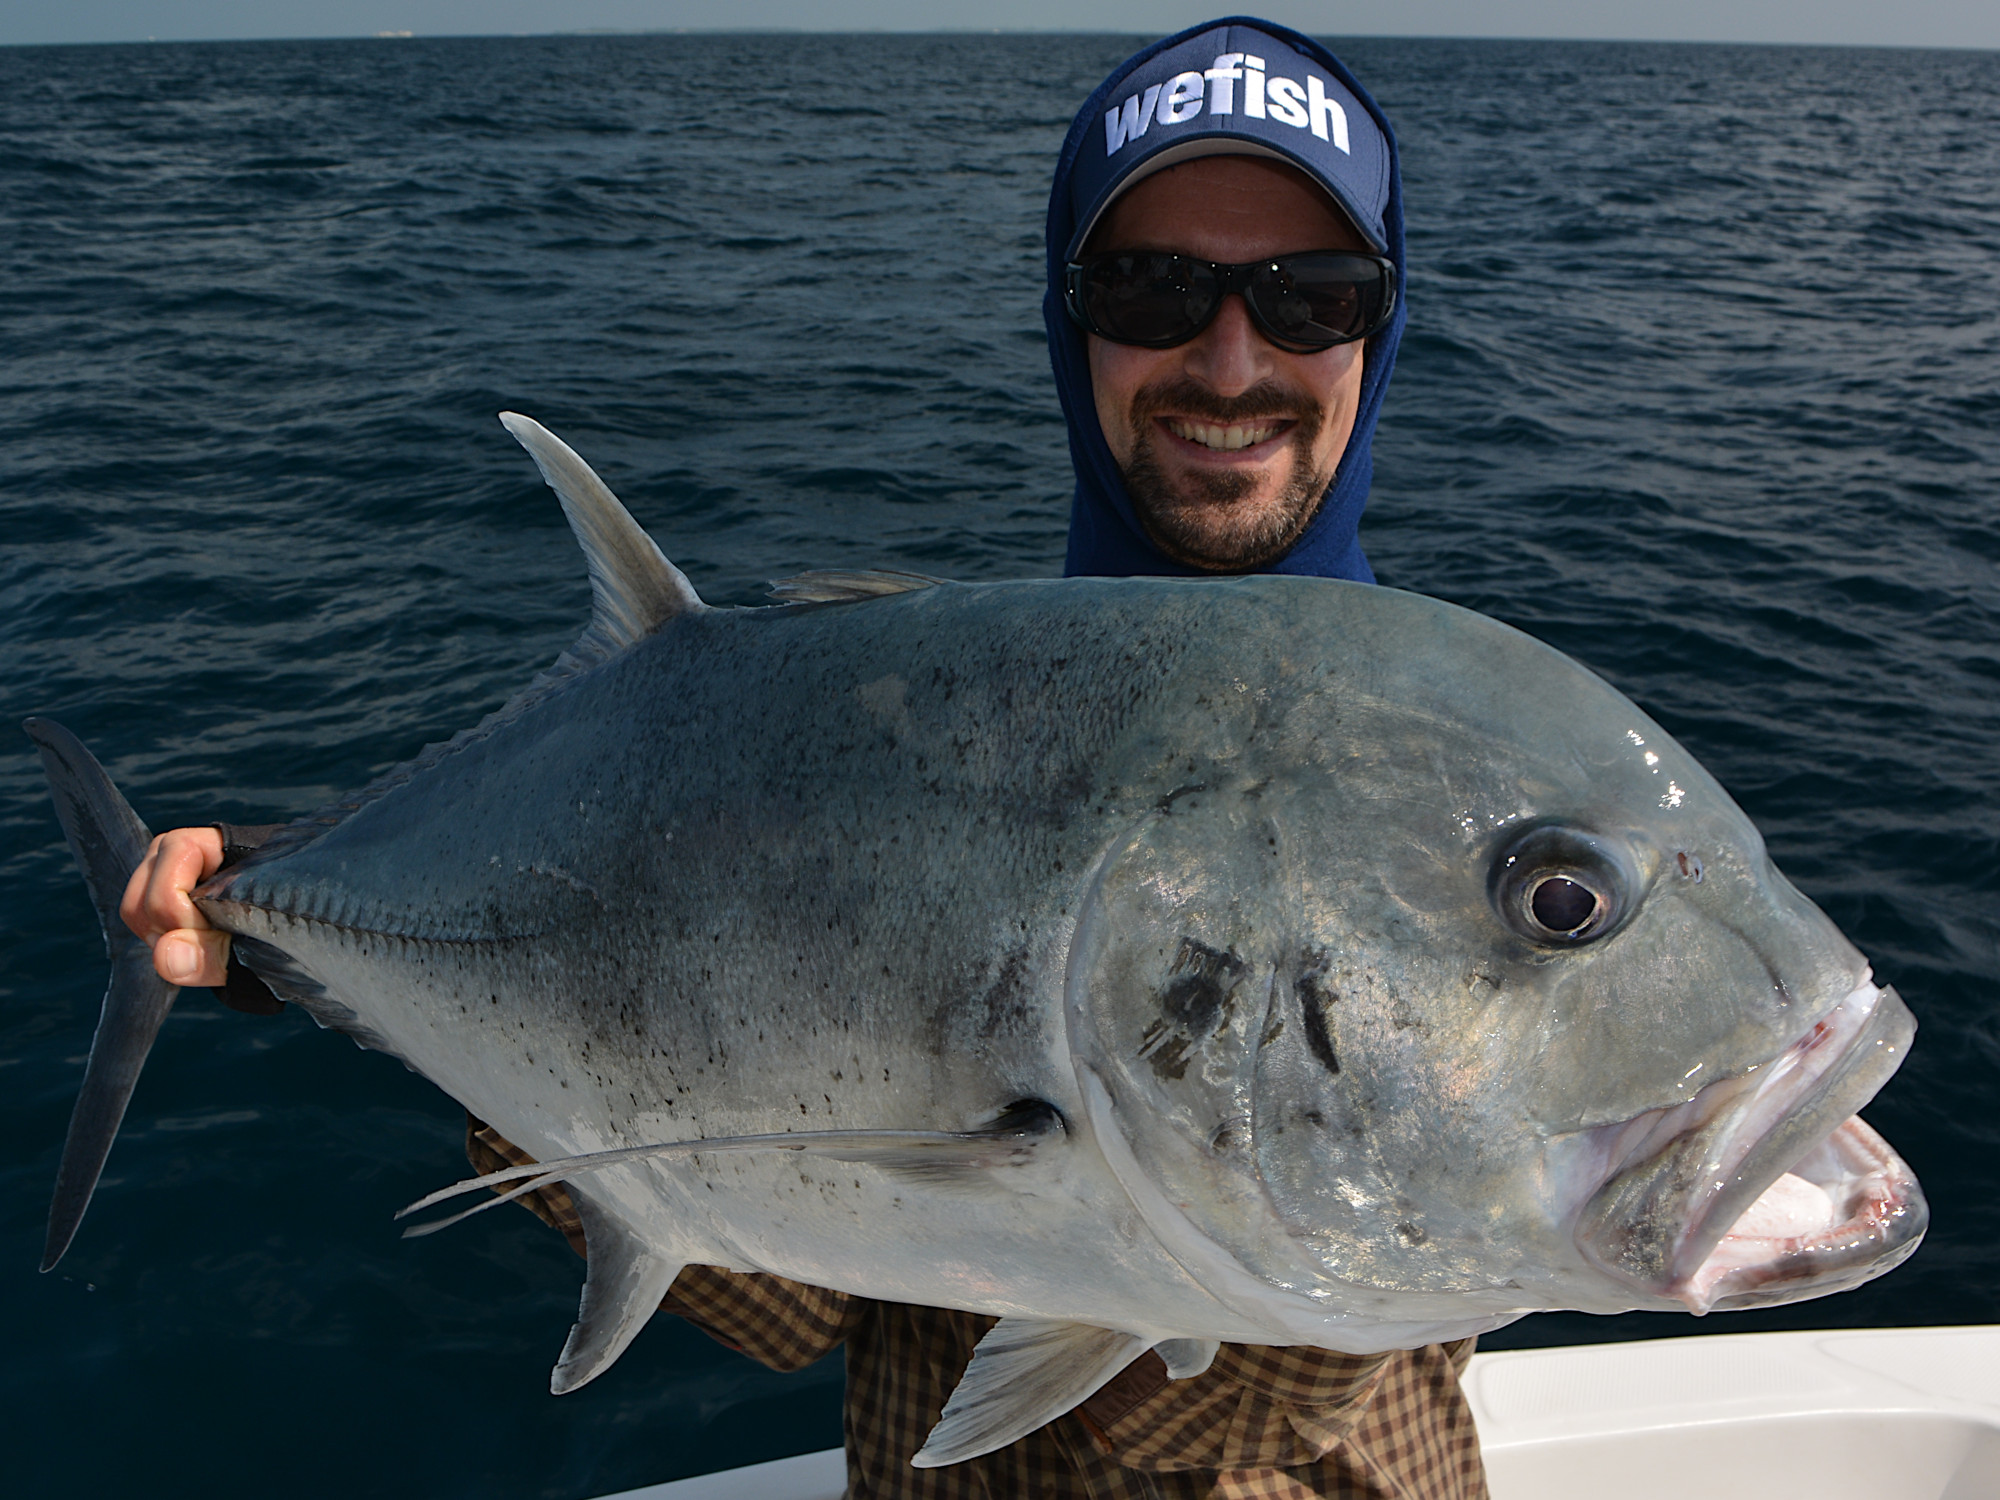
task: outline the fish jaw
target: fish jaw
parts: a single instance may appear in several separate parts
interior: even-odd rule
[[[1719,1082],[1675,1110],[1593,1133],[1629,1143],[1622,1164],[1584,1207],[1574,1239],[1584,1259],[1651,1308],[1679,1307],[1694,1313],[1799,1301],[1856,1286],[1891,1269],[1914,1251],[1928,1223],[1928,1210],[1913,1172],[1854,1112],[1872,1098],[1905,1057],[1916,1023],[1894,990],[1864,981],[1758,1074]]]
[[[1692,1307],[1732,1310],[1779,1304],[1850,1289],[1893,1269],[1916,1250],[1928,1225],[1928,1207],[1911,1171],[1877,1133],[1856,1115],[1762,1194],[1689,1278],[1683,1300]]]

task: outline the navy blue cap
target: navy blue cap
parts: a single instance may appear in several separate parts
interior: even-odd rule
[[[1105,106],[1076,156],[1068,187],[1075,233],[1065,252],[1074,260],[1100,216],[1120,194],[1154,171],[1197,157],[1221,154],[1257,155],[1293,164],[1325,187],[1377,253],[1390,248],[1385,218],[1391,191],[1392,153],[1375,117],[1341,74],[1292,46],[1279,29],[1232,20],[1136,56],[1098,92]]]

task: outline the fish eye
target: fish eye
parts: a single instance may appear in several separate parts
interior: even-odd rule
[[[1616,928],[1626,913],[1634,885],[1629,861],[1612,841],[1572,827],[1543,824],[1518,835],[1498,852],[1491,874],[1491,896],[1499,917],[1517,934],[1543,946],[1576,946],[1601,938]]]
[[[1606,904],[1597,893],[1581,882],[1564,875],[1549,875],[1536,880],[1528,896],[1527,903],[1529,914],[1544,930],[1574,939],[1581,937],[1597,922]]]

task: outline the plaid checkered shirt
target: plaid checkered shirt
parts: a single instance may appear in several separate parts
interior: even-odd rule
[[[661,1309],[686,1318],[723,1344],[780,1371],[803,1368],[845,1343],[847,1500],[1448,1500],[1485,1500],[1487,1493],[1473,1417],[1457,1380],[1472,1352],[1473,1340],[1373,1356],[1351,1356],[1312,1348],[1223,1345],[1209,1371],[1171,1382],[1159,1357],[1148,1352],[1078,1408],[996,1452],[942,1468],[918,1470],[910,1465],[993,1317],[878,1301],[767,1276],[690,1265],[675,1280]],[[532,1160],[489,1128],[469,1117],[467,1155],[481,1173]],[[581,1225],[566,1191],[554,1185],[519,1200],[586,1253]]]

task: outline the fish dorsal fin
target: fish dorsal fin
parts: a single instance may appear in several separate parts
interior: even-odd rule
[[[1089,1398],[1151,1346],[1153,1338],[1083,1324],[1008,1317],[996,1324],[982,1339],[923,1447],[910,1462],[917,1468],[941,1467],[997,1450],[1050,1422]]]
[[[889,569],[859,570],[812,570],[771,582],[767,585],[770,596],[787,603],[819,603],[848,602],[939,586],[944,581],[925,575]]]
[[[551,1376],[551,1392],[558,1395],[580,1388],[612,1365],[658,1308],[682,1266],[660,1256],[608,1212],[578,1193],[574,1199],[587,1242],[588,1270],[578,1316]]]
[[[544,478],[555,491],[585,555],[593,593],[592,619],[582,634],[554,664],[482,721],[387,771],[363,788],[294,821],[233,870],[271,863],[302,848],[367,805],[380,800],[426,770],[509,724],[575,679],[648,636],[676,617],[708,610],[688,580],[663,554],[606,485],[574,451],[535,421],[517,413],[502,412],[499,420],[530,454]]]
[[[530,454],[549,486],[555,490],[586,557],[593,593],[593,620],[570,654],[581,657],[609,656],[650,634],[673,617],[707,609],[686,577],[669,561],[600,478],[572,449],[534,420],[516,413],[502,412],[499,419]]]

